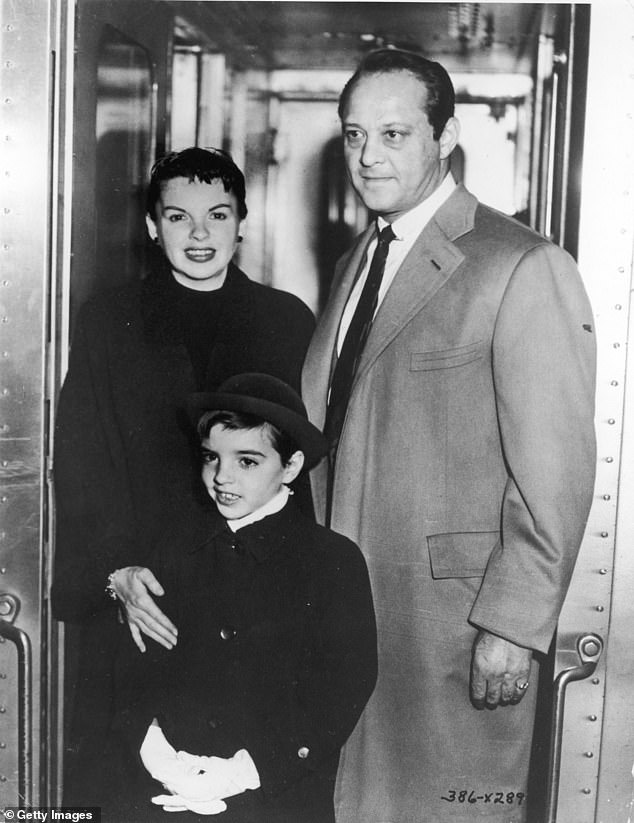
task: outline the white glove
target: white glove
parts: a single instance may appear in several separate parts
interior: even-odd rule
[[[182,751],[177,754],[177,759],[181,766],[181,771],[175,770],[174,776],[162,782],[173,793],[189,801],[208,801],[212,799],[223,799],[242,793],[248,789],[256,789],[261,785],[256,767],[247,751],[243,749],[230,758],[209,757],[192,755]]]
[[[221,799],[214,799],[206,801],[195,801],[184,798],[178,795],[170,794],[152,797],[152,803],[162,806],[164,811],[170,812],[191,811],[200,815],[212,815],[221,813],[226,810],[227,806]]]
[[[187,773],[196,774],[198,770],[195,765],[178,758],[177,751],[169,744],[158,724],[151,724],[148,729],[139,753],[145,767],[152,777],[165,785],[169,782],[183,776]]]
[[[251,757],[246,750],[239,750],[233,757],[228,759],[193,755],[182,751],[177,753],[167,740],[158,724],[153,723],[148,729],[140,750],[140,756],[145,767],[155,780],[159,780],[171,794],[152,797],[152,802],[169,812],[190,811],[203,815],[219,814],[227,809],[223,799],[260,786],[259,775]]]

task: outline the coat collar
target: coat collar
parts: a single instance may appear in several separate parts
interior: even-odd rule
[[[359,364],[354,383],[362,378],[364,373],[407,323],[418,314],[421,310],[454,273],[464,260],[464,254],[453,242],[473,229],[477,200],[460,184],[432,218],[426,226],[403,262],[378,311]]]
[[[421,309],[454,272],[465,258],[453,242],[473,229],[478,200],[459,183],[450,196],[441,206],[426,226],[403,262],[378,311],[357,371],[357,380],[396,335]],[[364,262],[368,246],[377,233],[373,224],[361,234],[353,248],[340,260],[333,283],[332,297],[311,343],[311,350],[318,354],[312,361],[319,373],[312,372],[309,379],[304,380],[304,390],[316,425],[323,426],[325,416],[327,389],[335,362],[336,341],[342,315],[360,269]]]
[[[280,555],[290,547],[295,548],[302,543],[296,539],[301,530],[304,516],[290,499],[282,510],[253,523],[233,533],[222,518],[209,521],[209,530],[202,541],[193,544],[190,553],[211,547],[219,540],[231,543],[238,552],[249,556],[259,563],[263,563]]]
[[[143,282],[141,288],[141,312],[145,337],[150,342],[156,344],[184,344],[184,330],[180,315],[176,309],[177,291],[166,259],[162,258],[152,273]],[[217,341],[221,342],[240,339],[239,335],[250,327],[254,312],[253,296],[249,287],[251,281],[238,267],[230,262],[225,282],[222,287],[225,299],[218,326]]]

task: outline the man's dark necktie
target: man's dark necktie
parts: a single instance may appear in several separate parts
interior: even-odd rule
[[[330,393],[324,429],[324,433],[329,443],[328,521],[330,516],[330,504],[335,461],[338,444],[346,413],[350,393],[360,358],[370,330],[378,302],[378,294],[383,276],[390,243],[396,236],[389,224],[380,232],[377,245],[371,263],[369,272],[344,340],[335,368],[330,388]]]

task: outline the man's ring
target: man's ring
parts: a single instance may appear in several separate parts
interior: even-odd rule
[[[521,683],[517,682],[516,685],[519,690],[524,691],[528,688],[529,684],[529,682],[528,681]]]

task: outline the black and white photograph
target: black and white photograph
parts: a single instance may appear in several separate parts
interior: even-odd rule
[[[0,0],[0,820],[48,823],[444,823],[633,823],[634,794],[634,365],[628,355],[634,276],[634,1],[600,0],[585,3],[262,0]]]

